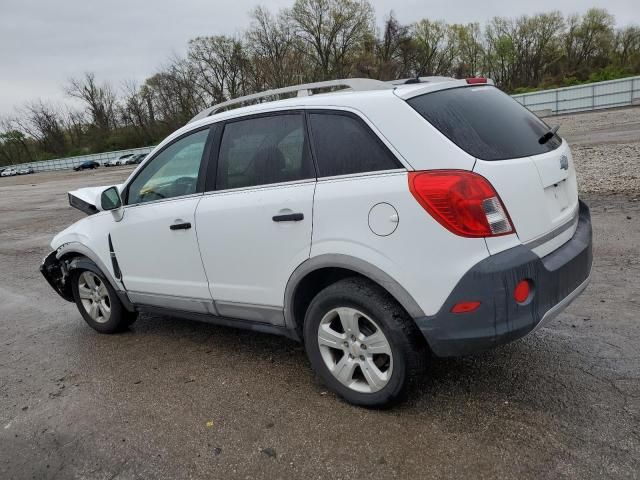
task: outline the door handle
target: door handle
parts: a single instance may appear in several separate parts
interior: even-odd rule
[[[191,223],[187,222],[183,223],[181,223],[170,225],[169,229],[170,228],[172,230],[186,230],[191,228]]]
[[[304,219],[304,215],[301,213],[293,213],[289,214],[285,214],[273,216],[272,219],[275,222],[296,221],[300,221]]]

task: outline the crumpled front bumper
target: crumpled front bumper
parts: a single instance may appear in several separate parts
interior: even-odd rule
[[[54,290],[63,298],[68,301],[73,302],[73,296],[70,287],[66,281],[68,274],[67,265],[56,257],[57,251],[53,251],[46,256],[40,266],[40,271],[44,277]]]
[[[436,315],[418,318],[416,322],[436,356],[456,356],[473,353],[515,340],[524,336],[556,316],[585,289],[589,281],[592,263],[592,233],[591,220],[588,206],[580,200],[579,218],[576,231],[571,239],[551,254],[541,258],[522,245],[491,256],[475,265],[459,282],[440,310]],[[533,282],[533,296],[523,304],[517,304],[512,295],[517,282],[527,279]],[[457,302],[480,301],[481,305],[476,311],[464,313],[452,313],[451,309]]]

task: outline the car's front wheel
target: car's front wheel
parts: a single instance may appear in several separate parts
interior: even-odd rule
[[[327,386],[350,403],[371,407],[389,406],[403,399],[411,380],[421,372],[424,366],[427,352],[424,341],[412,320],[396,301],[379,286],[363,278],[354,277],[342,280],[325,288],[312,301],[305,316],[304,333],[305,348],[311,364]]]
[[[134,322],[137,316],[137,312],[130,312],[126,310],[113,288],[96,267],[96,270],[82,269],[74,270],[72,278],[72,291],[77,307],[87,324],[97,331],[103,333],[113,333],[121,331]]]

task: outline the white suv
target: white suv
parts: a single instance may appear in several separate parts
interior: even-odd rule
[[[107,334],[126,328],[141,311],[158,312],[288,336],[304,343],[311,365],[331,389],[354,404],[379,407],[401,399],[411,378],[421,370],[429,353],[439,356],[464,355],[521,338],[559,313],[588,285],[592,261],[590,212],[579,199],[571,150],[556,132],[485,79],[424,78],[403,84],[357,79],[302,85],[245,97],[207,109],[156,147],[123,185],[82,189],[69,193],[70,204],[90,214],[52,239],[53,252],[42,262],[41,273],[64,299],[75,302],[88,325]],[[345,84],[349,90],[310,95],[316,88],[328,89]],[[257,101],[264,103],[219,112],[233,104]],[[264,102],[296,91],[297,97]]]

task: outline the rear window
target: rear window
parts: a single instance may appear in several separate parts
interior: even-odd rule
[[[408,103],[436,128],[458,146],[474,157],[484,160],[500,160],[530,156],[545,153],[555,149],[562,143],[558,135],[541,145],[538,139],[549,130],[548,126],[532,113],[510,97],[493,86],[479,86],[449,89],[433,92],[409,99]]]

